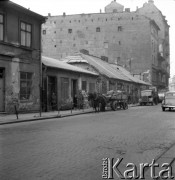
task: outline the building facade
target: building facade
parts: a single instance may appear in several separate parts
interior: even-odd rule
[[[14,105],[20,111],[38,111],[40,107],[40,72],[41,58],[40,60],[41,52],[41,25],[46,19],[42,16],[37,14],[14,3],[10,1],[1,1],[0,4],[0,111],[4,111],[9,113],[14,112]]]
[[[84,92],[86,93],[91,92],[95,92],[96,90],[96,81],[98,78],[98,74],[78,67],[73,66],[64,62],[62,62],[56,59],[45,57],[43,55],[42,59],[43,67],[43,96],[42,105],[43,111],[57,110],[60,109],[70,109],[72,105],[77,105],[76,99],[78,96],[79,92],[85,91]],[[53,98],[52,95],[54,94],[55,96],[55,104],[54,107],[52,102]]]
[[[64,14],[59,16],[52,16],[49,14],[47,21],[42,27],[42,32],[43,54],[51,57],[60,59],[73,54],[76,52],[82,51],[96,56],[110,63],[115,63],[125,67],[135,76],[141,77],[139,78],[150,83],[154,86],[160,87],[167,82],[165,76],[162,83],[158,81],[159,72],[163,71],[160,67],[160,61],[162,61],[161,52],[160,54],[159,33],[160,29],[155,20],[143,15],[137,11],[135,12],[130,12],[130,9],[126,8],[125,11],[123,5],[118,4],[115,0],[105,7],[105,13],[84,14],[68,15]]]
[[[169,30],[170,26],[169,26],[165,16],[161,13],[161,12],[155,5],[153,0],[149,0],[148,3],[144,3],[142,8],[137,9],[137,11],[136,12],[150,18],[156,22],[160,29],[158,33],[158,44],[159,48],[157,61],[158,65],[159,66],[153,66],[152,69],[153,76],[154,80],[154,84],[161,90],[162,89],[168,88],[168,84],[170,75],[170,53],[169,34]]]
[[[140,95],[140,91],[144,89],[148,89],[150,85],[150,84],[147,83],[134,77],[124,68],[118,65],[106,62],[97,57],[80,53],[76,54],[78,55],[72,56],[68,56],[62,60],[70,64],[84,69],[89,71],[98,73],[100,75],[99,76],[96,82],[96,90],[98,93],[105,94],[109,91],[113,90],[114,91],[123,91],[127,93],[128,95],[128,103],[138,103],[138,102]]]

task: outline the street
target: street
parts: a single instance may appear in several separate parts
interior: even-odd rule
[[[115,158],[119,158],[123,157],[122,169],[125,162],[127,163],[132,162],[137,164],[142,163],[151,162],[153,158],[157,157],[173,144],[175,143],[175,112],[162,112],[160,105],[156,106],[139,106],[130,108],[126,110],[110,111],[69,117],[57,119],[51,119],[43,121],[29,122],[8,125],[0,126],[0,179],[3,180],[85,180],[97,180],[102,179],[102,159],[108,157]]]

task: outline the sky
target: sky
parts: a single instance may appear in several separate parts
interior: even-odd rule
[[[49,12],[52,15],[62,15],[64,11],[67,15],[73,14],[92,13],[96,13],[100,12],[100,8],[104,13],[104,7],[109,4],[110,4],[112,0],[11,0],[14,2],[26,8],[31,8],[29,9],[33,11],[44,16],[47,16]],[[166,18],[167,21],[170,26],[170,75],[172,78],[175,74],[175,19],[174,21],[175,13],[175,0],[154,0],[154,3],[157,7],[163,14]],[[136,11],[136,7],[142,7],[142,5],[146,2],[148,2],[148,0],[117,0],[115,1],[125,6],[125,8],[131,8],[132,11]]]

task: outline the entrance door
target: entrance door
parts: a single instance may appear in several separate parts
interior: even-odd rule
[[[72,94],[73,101],[75,108],[77,105],[77,80],[75,79],[73,79],[71,83],[71,88],[72,86],[71,91],[71,96]]]
[[[2,69],[0,69],[0,112],[4,111],[4,70]]]
[[[48,98],[47,96],[48,100],[48,105],[47,103],[48,107],[48,110],[57,110],[57,79],[56,77],[48,76],[48,89],[46,90],[48,90],[47,94],[48,92]]]

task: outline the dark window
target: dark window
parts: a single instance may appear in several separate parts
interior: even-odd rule
[[[22,46],[31,47],[31,42],[32,28],[31,24],[25,23],[26,22],[21,22],[21,44]]]
[[[118,26],[118,31],[122,31],[122,26]]]
[[[108,62],[108,57],[104,56],[101,56],[101,59],[106,62]]]
[[[67,78],[63,78],[62,76],[61,81],[61,103],[65,103],[66,101],[69,97],[69,79]]]
[[[68,33],[72,33],[72,29],[68,29]]]
[[[1,13],[0,15],[0,40],[3,40],[4,38],[4,17]]]
[[[43,30],[43,34],[45,35],[46,34],[46,30]]]
[[[120,44],[118,45],[121,45],[121,41],[117,42]]]
[[[96,32],[100,32],[100,27],[97,27],[96,30]]]
[[[20,100],[28,100],[30,99],[32,84],[32,73],[26,72],[20,72]]]
[[[82,81],[82,90],[86,91],[87,89],[87,82],[86,81]]]

